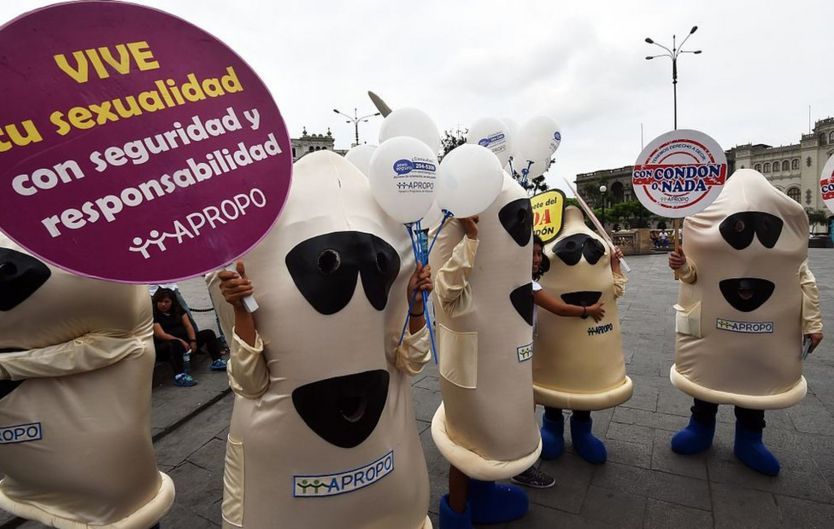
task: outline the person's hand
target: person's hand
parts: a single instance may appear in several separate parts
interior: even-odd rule
[[[605,310],[603,308],[604,302],[598,302],[591,306],[586,308],[586,314],[592,317],[595,322],[599,322],[603,318],[605,314]]]
[[[422,292],[431,292],[433,285],[431,277],[431,269],[430,265],[422,265],[422,263],[418,262],[414,271],[409,280],[407,290],[407,294],[412,307],[411,312],[414,313],[422,312],[423,308]]]
[[[805,335],[811,342],[809,353],[814,351],[819,344],[820,344],[823,339],[823,332],[819,332]]]
[[[674,251],[669,254],[668,263],[670,268],[676,271],[685,265],[687,261],[682,247]]]
[[[218,277],[221,281],[220,288],[225,300],[236,308],[243,309],[242,299],[253,294],[254,289],[250,280],[246,277],[244,263],[241,261],[236,261],[236,272],[225,270],[219,272]]]
[[[478,228],[477,224],[479,221],[479,216],[475,215],[470,217],[461,218],[459,219],[461,223],[466,235],[469,239],[476,240],[478,237]]]
[[[192,353],[196,353],[197,349],[197,345],[196,341],[192,341],[189,343],[189,347]]]
[[[183,347],[186,351],[190,349],[189,343],[186,341],[182,339],[177,338],[177,340],[181,343]]]

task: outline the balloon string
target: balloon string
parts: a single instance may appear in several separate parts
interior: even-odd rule
[[[428,259],[428,251],[426,247],[427,241],[425,234],[422,233],[420,221],[419,220],[415,223],[409,223],[405,225],[409,235],[416,261],[420,262],[424,267],[427,263]],[[429,333],[432,352],[435,364],[438,363],[436,344],[432,322],[429,309],[428,298],[428,293],[424,290],[421,291],[423,302],[423,313]],[[416,290],[414,294],[409,300],[408,310],[402,330],[399,342],[400,346],[404,339],[405,333],[410,317],[411,311],[416,295]]]
[[[453,213],[448,210],[443,210],[444,215],[442,220],[436,232],[428,249],[428,254],[430,255],[434,245],[440,233],[446,222],[449,218],[453,216]]]
[[[528,163],[527,168],[522,169],[522,172],[523,182],[522,184],[526,190],[526,188],[528,184],[528,176],[530,171],[530,167],[535,163],[532,161],[528,160]]]

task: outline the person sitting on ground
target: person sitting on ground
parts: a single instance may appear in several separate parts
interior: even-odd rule
[[[198,384],[187,371],[184,360],[184,355],[196,352],[200,347],[205,347],[212,360],[210,370],[225,371],[227,363],[221,358],[220,346],[214,332],[208,329],[196,332],[177,299],[174,291],[166,288],[159,288],[152,297],[154,324],[154,343],[158,357],[166,357],[171,365],[174,372],[174,381],[177,386],[188,387]]]

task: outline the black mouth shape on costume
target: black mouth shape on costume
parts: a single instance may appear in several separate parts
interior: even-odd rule
[[[510,294],[510,300],[517,313],[526,321],[528,325],[533,325],[533,317],[534,303],[532,291],[532,283],[528,283],[513,290]]]
[[[579,233],[565,238],[561,240],[554,246],[553,251],[557,257],[569,266],[573,266],[577,264],[583,255],[589,264],[594,265],[605,255],[605,248],[603,244],[594,238],[584,233]]]
[[[21,384],[25,381],[0,380],[0,399],[2,399],[17,388]]]
[[[589,307],[598,302],[602,295],[602,292],[596,291],[577,291],[563,294],[560,296],[565,303],[578,306]]]
[[[533,217],[532,207],[529,199],[525,198],[512,201],[503,206],[499,212],[499,221],[505,230],[520,247],[526,246],[532,237]]]
[[[357,277],[361,277],[362,286],[368,300],[376,310],[383,310],[386,306],[390,289],[399,273],[401,263],[398,253],[389,243],[374,235],[356,231],[346,231],[323,234],[306,240],[296,245],[287,255],[285,261],[290,274],[298,290],[313,308],[323,315],[335,314],[348,305],[356,288]]]
[[[367,439],[375,429],[386,403],[390,376],[386,370],[373,370],[354,374],[331,378],[300,386],[293,391],[292,398],[295,409],[310,429],[327,442],[342,448],[354,448]]]
[[[755,278],[732,278],[723,280],[719,282],[719,287],[722,294],[725,299],[732,307],[741,312],[750,312],[756,310],[766,302],[771,296],[775,288],[775,284],[765,279]]]
[[[51,271],[44,263],[29,255],[7,248],[0,248],[0,311],[9,311],[27,299],[45,283],[51,275]]]

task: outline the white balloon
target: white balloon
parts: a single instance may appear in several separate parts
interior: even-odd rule
[[[346,160],[350,162],[366,176],[368,176],[370,171],[370,160],[377,147],[376,145],[361,144],[352,148],[345,154]]]
[[[470,126],[467,138],[467,143],[480,145],[489,149],[497,156],[502,167],[506,166],[512,151],[512,138],[508,126],[502,121],[496,118],[484,118],[476,121]]]
[[[450,151],[444,158],[440,166],[437,201],[440,207],[449,211],[457,217],[467,217],[481,213],[494,201],[500,192],[503,184],[503,172],[500,161],[489,149],[478,145],[464,144]]]
[[[434,202],[436,192],[437,162],[436,156],[428,146],[414,138],[402,136],[386,140],[377,148],[371,157],[368,177],[373,196],[386,213],[399,222],[410,223],[420,220],[426,213]]]
[[[424,112],[415,108],[401,108],[394,111],[385,118],[380,127],[379,136],[380,144],[389,139],[399,136],[406,136],[418,139],[431,148],[432,152],[436,155],[442,147],[441,138],[439,131],[434,121]]]
[[[537,116],[524,124],[519,130],[515,144],[517,156],[514,165],[515,170],[521,174],[522,169],[527,168],[529,162],[533,162],[528,179],[544,173],[550,165],[551,158],[561,143],[561,131],[554,120],[546,116]]]

